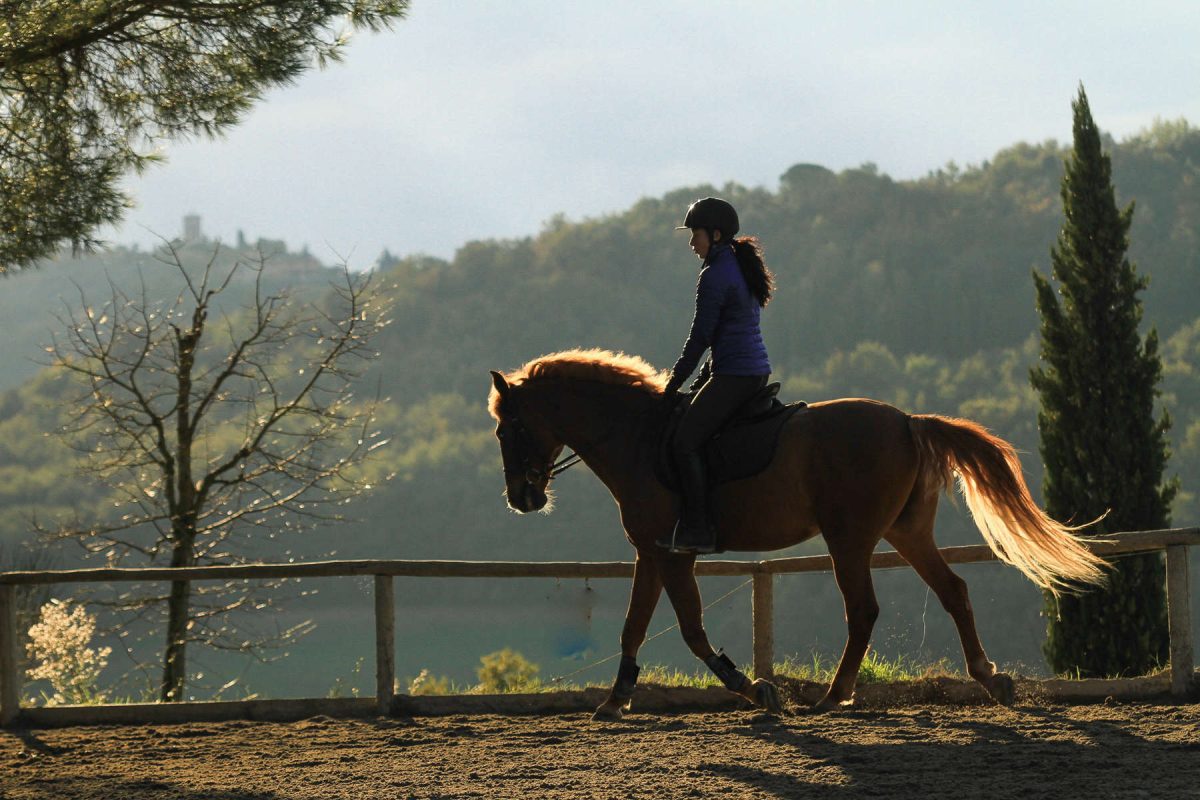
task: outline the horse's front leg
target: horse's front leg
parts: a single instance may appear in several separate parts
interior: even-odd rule
[[[662,557],[659,561],[659,569],[662,581],[676,614],[684,641],[696,656],[704,662],[729,690],[743,697],[755,705],[775,713],[782,711],[777,689],[769,682],[761,678],[751,681],[736,666],[728,656],[716,653],[709,642],[702,620],[703,605],[694,572],[695,555]]]
[[[645,639],[648,627],[662,591],[663,586],[655,562],[639,553],[635,561],[633,581],[628,609],[621,637],[622,656],[616,679],[607,699],[595,710],[593,720],[619,720],[629,707],[640,670],[636,662],[636,656]]]

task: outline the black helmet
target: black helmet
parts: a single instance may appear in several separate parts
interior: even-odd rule
[[[684,229],[701,228],[707,230],[719,229],[725,240],[730,240],[736,235],[739,229],[739,221],[737,213],[733,206],[725,200],[713,197],[708,197],[696,201],[689,208],[686,214],[682,225],[675,228],[679,230]]]

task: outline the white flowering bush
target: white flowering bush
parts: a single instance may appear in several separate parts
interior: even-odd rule
[[[101,703],[105,694],[97,689],[97,682],[111,652],[110,646],[97,649],[90,646],[96,625],[96,618],[82,607],[61,600],[52,600],[41,607],[39,622],[29,628],[28,654],[35,665],[28,670],[27,675],[32,680],[47,680],[51,685],[55,694],[46,696],[46,705]]]

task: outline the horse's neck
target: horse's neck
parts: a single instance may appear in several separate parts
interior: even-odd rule
[[[564,444],[577,452],[592,471],[616,494],[618,485],[630,479],[640,479],[639,472],[642,467],[638,439],[644,435],[649,405],[647,399],[637,394],[638,390],[601,384],[571,385],[563,381],[555,401],[546,403],[546,418],[562,438]]]

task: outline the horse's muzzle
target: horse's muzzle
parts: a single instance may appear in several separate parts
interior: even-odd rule
[[[520,513],[528,513],[542,510],[548,504],[548,496],[544,488],[540,488],[530,482],[522,482],[519,489],[515,493],[510,486],[507,492],[509,506]]]

